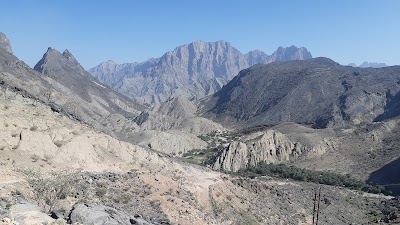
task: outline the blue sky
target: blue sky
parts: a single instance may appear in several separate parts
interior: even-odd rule
[[[307,47],[314,57],[323,55],[345,65],[351,62],[359,64],[365,61],[384,62],[390,65],[400,64],[400,0],[337,0],[333,1],[307,0],[278,1],[256,0],[237,1],[233,0],[158,0],[135,1],[105,0],[40,0],[36,1],[4,0],[0,16],[0,30],[6,34],[11,42],[15,55],[33,67],[38,62],[49,46],[59,50],[69,49],[87,70],[110,58],[118,63],[143,61],[151,57],[158,57],[177,46],[197,40],[210,41],[225,40],[243,52],[258,49],[270,54],[279,46],[288,46],[293,45]]]

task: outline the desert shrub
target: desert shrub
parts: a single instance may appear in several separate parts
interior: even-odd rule
[[[5,209],[8,209],[6,210],[11,209],[9,208],[13,205],[11,203],[7,203],[5,207]]]
[[[35,125],[34,125],[30,128],[31,131],[35,131],[39,128]]]
[[[209,136],[205,135],[199,135],[198,137],[202,140],[206,142],[208,142],[211,138]]]
[[[25,176],[28,183],[31,189],[32,197],[36,202],[44,211],[49,212],[53,211],[59,201],[69,196],[74,190],[74,184],[76,183],[77,179],[75,174],[64,172],[52,172],[48,174],[43,174],[41,171],[27,170],[22,171]]]
[[[49,162],[53,157],[53,156],[46,154],[44,155],[44,159],[42,159],[46,162]]]
[[[35,162],[39,160],[40,158],[40,156],[36,154],[33,154],[31,157],[32,161]]]
[[[290,166],[283,164],[273,164],[261,163],[257,166],[239,170],[237,174],[244,176],[253,178],[259,176],[263,176],[267,175],[282,178],[287,178],[299,181],[311,182],[321,184],[340,186],[372,193],[376,193],[391,194],[384,187],[380,185],[368,184],[362,181],[356,179],[352,177],[348,174],[344,175],[326,171],[317,171],[306,169],[298,168],[294,166]]]
[[[101,197],[105,196],[106,192],[107,194],[107,189],[105,188],[97,188],[96,191],[96,196]]]

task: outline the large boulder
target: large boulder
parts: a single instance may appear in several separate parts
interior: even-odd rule
[[[73,208],[70,215],[69,219],[69,223],[81,223],[87,225],[130,225],[134,224],[141,225],[152,225],[141,218],[135,218],[135,216],[130,216],[123,212],[107,206],[90,204],[80,204],[76,204]]]
[[[40,208],[38,206],[28,203],[20,203],[15,205],[11,206],[10,211],[11,219],[21,225],[43,224],[50,224],[56,221],[48,215],[42,212]]]

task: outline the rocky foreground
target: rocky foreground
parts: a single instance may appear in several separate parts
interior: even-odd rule
[[[74,121],[36,100],[25,97],[2,86],[0,93],[0,135],[1,163],[0,200],[2,223],[9,223],[8,218],[21,224],[62,224],[69,223],[96,224],[100,223],[119,224],[309,224],[312,219],[313,197],[316,185],[272,178],[252,179],[231,176],[202,167],[188,164],[125,142],[119,141],[110,136],[96,131],[78,121]],[[336,187],[323,186],[320,220],[327,224],[348,224],[349,222],[365,224],[376,219],[372,216],[380,202],[386,200],[380,196],[366,196],[362,193]],[[38,207],[34,197],[34,190],[25,174],[27,170],[40,172],[44,178],[49,177],[53,172],[74,174],[73,191],[59,200],[50,213],[45,211],[47,204]]]

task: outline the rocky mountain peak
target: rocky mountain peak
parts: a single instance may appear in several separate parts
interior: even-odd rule
[[[188,46],[201,47],[210,45],[223,46],[231,46],[230,43],[223,40],[221,40],[213,42],[208,42],[200,40],[196,40],[198,41],[192,41],[194,42],[184,45],[183,45],[179,47]]]
[[[66,49],[66,51],[65,49],[62,55],[70,61],[73,62],[77,62],[76,58],[69,52],[70,51]]]
[[[116,62],[112,60],[109,60],[103,63],[110,64],[118,64]]]
[[[70,52],[66,50],[62,53],[55,49],[49,47],[46,52],[43,56],[41,60],[34,66],[34,70],[35,70],[45,75],[50,76],[57,79],[64,76],[68,76],[77,75],[91,77],[84,69]]]
[[[214,42],[196,41],[191,43],[179,46],[173,50],[166,53],[161,57],[140,63],[133,63],[117,64],[109,61],[102,63],[98,66],[89,70],[93,76],[123,94],[140,102],[152,105],[166,101],[172,97],[184,96],[188,99],[198,99],[214,93],[219,90],[242,70],[256,64],[267,64],[276,61],[303,60],[312,58],[311,54],[304,48],[298,48],[294,46],[286,48],[279,48],[273,55],[269,55],[259,50],[251,51],[246,54],[242,53],[228,42],[222,40]]]
[[[103,62],[98,66],[104,69],[112,67],[114,67],[118,64],[112,60],[108,60],[108,61]]]
[[[44,73],[45,68],[60,68],[64,66],[62,65],[68,65],[81,68],[82,67],[71,53],[66,49],[62,54],[58,51],[57,50],[50,47],[49,47],[46,52],[43,56],[41,60],[35,65],[34,69],[40,73]]]
[[[57,57],[60,53],[56,50],[49,46],[47,50],[40,61],[34,66],[34,70],[35,70],[41,73],[44,71],[44,67],[47,62],[53,58]]]
[[[207,54],[212,52],[215,51],[222,53],[231,48],[233,48],[230,43],[222,40],[214,42],[207,42],[199,40],[187,44],[176,47],[173,51],[165,53],[167,54],[165,55],[181,54],[183,52],[187,52],[190,54]]]
[[[10,43],[9,40],[4,33],[0,32],[0,49],[2,49],[6,51],[7,52],[12,54],[13,52],[12,53],[12,48]]]
[[[312,57],[311,53],[304,47],[297,48],[296,46],[292,45],[292,46],[284,48],[285,47],[279,47],[271,56],[272,61],[283,61],[298,60],[302,60],[311,59]]]

